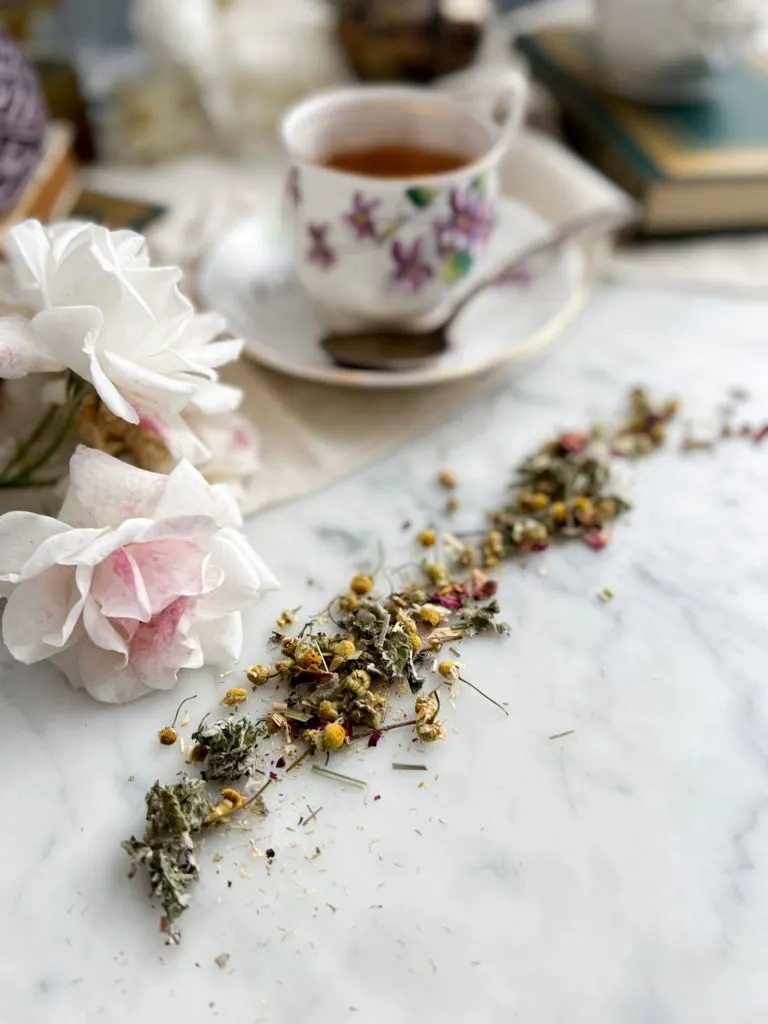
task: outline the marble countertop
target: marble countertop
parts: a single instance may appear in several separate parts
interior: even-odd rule
[[[508,719],[467,689],[448,713],[449,740],[420,751],[427,774],[392,771],[391,762],[413,754],[407,739],[392,733],[376,749],[346,753],[338,767],[369,782],[364,792],[298,771],[270,793],[268,819],[208,841],[180,947],[165,947],[142,880],[128,881],[120,840],[142,829],[144,792],[157,776],[169,782],[180,765],[177,751],[159,748],[156,737],[183,694],[199,694],[191,715],[212,707],[226,684],[203,671],[185,679],[176,691],[115,710],[72,690],[49,665],[29,668],[1,660],[2,800],[0,907],[1,1016],[11,1024],[224,1022],[520,1022],[534,1024],[764,1024],[768,1017],[768,691],[766,687],[768,449],[734,441],[716,453],[682,457],[674,449],[627,469],[637,507],[616,529],[614,543],[599,555],[578,544],[505,569],[500,598],[513,634],[506,640],[478,641],[465,648],[468,676],[510,706]],[[260,515],[247,531],[283,582],[283,590],[248,616],[245,662],[262,660],[265,636],[282,607],[321,608],[355,571],[374,564],[380,539],[394,565],[413,556],[412,528],[438,520],[445,496],[434,484],[436,470],[448,465],[460,478],[458,529],[473,527],[502,495],[512,465],[552,431],[613,414],[634,382],[683,397],[689,414],[706,418],[734,384],[750,388],[755,419],[768,413],[768,304],[605,287],[596,292],[553,356],[521,382],[495,382],[488,397],[397,455],[310,499]],[[273,863],[253,855],[250,840],[277,853]],[[308,806],[323,809],[308,827],[296,825]],[[596,598],[605,586],[616,592],[609,605]],[[224,970],[213,961],[221,953],[231,954]]]

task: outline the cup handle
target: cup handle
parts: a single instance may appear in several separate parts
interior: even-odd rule
[[[528,81],[523,73],[513,68],[506,68],[500,71],[480,72],[474,79],[465,83],[457,81],[450,90],[458,102],[468,105],[487,121],[494,123],[498,126],[498,136],[490,152],[495,156],[502,157],[521,127],[526,109],[529,90]]]

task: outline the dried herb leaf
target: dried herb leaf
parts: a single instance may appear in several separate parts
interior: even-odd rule
[[[233,716],[207,725],[201,724],[191,737],[201,749],[201,755],[196,759],[203,761],[205,766],[202,774],[204,779],[214,781],[237,780],[241,778],[264,773],[259,766],[259,759],[256,747],[257,740],[265,735],[266,729],[262,723],[256,722],[248,714],[238,718]]]

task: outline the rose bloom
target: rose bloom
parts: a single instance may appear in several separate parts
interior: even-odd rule
[[[19,378],[29,373],[71,371],[92,384],[100,398],[113,413],[128,423],[148,425],[158,433],[174,456],[200,462],[210,455],[180,417],[181,410],[192,404],[208,414],[234,410],[243,398],[239,389],[220,383],[215,368],[237,358],[243,343],[235,340],[214,340],[226,326],[218,314],[197,314],[178,288],[183,273],[176,267],[151,267],[144,237],[130,231],[114,231],[90,223],[64,222],[45,227],[36,221],[26,221],[11,229],[3,244],[14,284],[14,302],[31,313],[30,317],[16,315],[0,319],[0,377]]]
[[[241,611],[278,583],[237,528],[242,521],[229,488],[209,485],[189,463],[181,462],[168,477],[134,468],[103,453],[80,446],[71,460],[69,489],[58,520],[21,511],[0,516],[0,592],[9,596],[2,623],[4,640],[14,658],[28,664],[51,658],[66,674],[75,687],[84,687],[99,700],[123,704],[153,690],[173,687],[180,669],[231,663],[239,658],[242,645]]]

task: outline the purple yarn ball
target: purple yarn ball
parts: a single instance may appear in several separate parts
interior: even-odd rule
[[[16,45],[4,31],[0,30],[0,214],[7,212],[16,202],[34,173],[43,152],[46,118],[45,104],[36,75]]]

